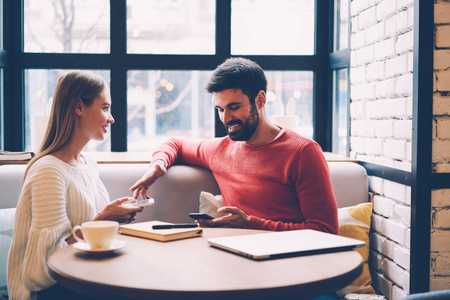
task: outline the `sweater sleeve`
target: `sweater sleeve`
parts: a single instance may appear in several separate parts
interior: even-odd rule
[[[47,261],[49,257],[54,251],[67,245],[65,239],[70,236],[72,227],[66,211],[65,186],[65,181],[64,174],[56,168],[51,168],[47,167],[39,169],[36,173],[28,175],[33,177],[30,182],[31,186],[30,192],[32,193],[31,202],[32,215],[31,226],[28,233],[29,237],[25,252],[22,274],[25,286],[28,290],[33,291],[41,290],[54,284],[55,282],[48,272]]]
[[[152,157],[152,161],[157,160],[163,160],[167,168],[175,164],[186,164],[207,167],[209,159],[207,156],[208,148],[208,141],[189,140],[187,139],[171,138],[165,142],[153,153]]]
[[[311,229],[326,232],[338,234],[337,206],[332,187],[328,166],[319,145],[315,143],[310,143],[303,151],[298,161],[292,165],[291,175],[295,185],[301,212],[305,221],[298,223],[290,223],[279,221],[268,220],[251,215],[248,228],[253,229],[274,230],[278,231],[285,230]]]

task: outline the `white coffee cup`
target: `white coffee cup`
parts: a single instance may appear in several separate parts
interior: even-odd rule
[[[115,221],[91,221],[89,222],[85,222],[81,225],[76,225],[73,229],[73,235],[76,240],[80,242],[88,243],[92,250],[96,250],[109,249],[111,245],[115,239],[118,232],[119,223]],[[77,237],[77,233],[80,229],[84,238]]]

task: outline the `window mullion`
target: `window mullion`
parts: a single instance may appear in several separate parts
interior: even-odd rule
[[[316,1],[316,50],[315,52],[318,64],[319,64],[314,75],[314,89],[313,112],[313,122],[314,134],[313,139],[320,144],[324,151],[331,151],[332,129],[332,119],[331,112],[332,102],[331,91],[332,87],[331,80],[332,75],[329,68],[329,54],[331,50],[332,40],[332,35],[329,34],[333,24],[333,15],[332,13],[333,5],[331,1]]]
[[[231,56],[231,0],[216,0],[216,39],[215,43],[216,47],[215,51],[216,53],[217,63],[219,64],[229,57]]]
[[[24,72],[20,57],[23,55],[23,1],[6,1],[4,4],[5,13],[4,14],[4,46],[7,53],[7,64],[4,74],[4,134],[5,132],[4,141],[5,150],[14,151],[23,151],[25,147],[25,136],[24,92]]]
[[[116,1],[110,1],[111,13],[110,21],[111,39],[110,69],[111,73],[111,91],[112,105],[111,110],[116,122],[111,128],[111,151],[127,151],[127,69],[126,65],[127,57],[127,13],[126,0]]]
[[[231,0],[216,0],[216,35],[215,48],[216,55],[217,65],[223,62],[223,61],[231,56]],[[228,133],[220,120],[216,111],[214,115],[215,117],[215,137],[225,136]]]

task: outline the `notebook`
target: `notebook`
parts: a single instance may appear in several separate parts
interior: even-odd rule
[[[304,255],[308,255],[332,252],[352,250],[353,248],[365,246],[365,242],[358,240],[328,233],[312,230],[294,230],[292,231],[274,232],[235,236],[212,238],[208,239],[208,243],[212,246],[221,249],[256,260],[261,260],[277,258]]]
[[[160,221],[148,221],[146,222],[134,223],[125,225],[121,225],[119,228],[121,234],[131,235],[165,242],[175,240],[187,238],[194,237],[202,236],[203,230],[201,227],[189,228],[158,229],[153,229],[153,225],[169,225],[173,223],[162,222]]]

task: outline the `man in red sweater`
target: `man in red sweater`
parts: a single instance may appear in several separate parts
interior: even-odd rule
[[[229,136],[201,141],[194,141],[173,138],[164,143],[153,155],[149,170],[130,188],[136,198],[140,195],[145,196],[149,186],[165,173],[167,168],[174,164],[185,164],[201,166],[211,170],[220,188],[225,206],[217,210],[224,216],[211,220],[199,219],[201,226],[218,227],[230,227],[271,230],[284,230],[311,229],[338,234],[337,207],[332,188],[328,166],[321,149],[317,143],[290,130],[270,123],[265,115],[264,108],[266,101],[267,80],[261,67],[254,62],[244,58],[229,58],[214,71],[206,88],[212,95],[216,108]]]

